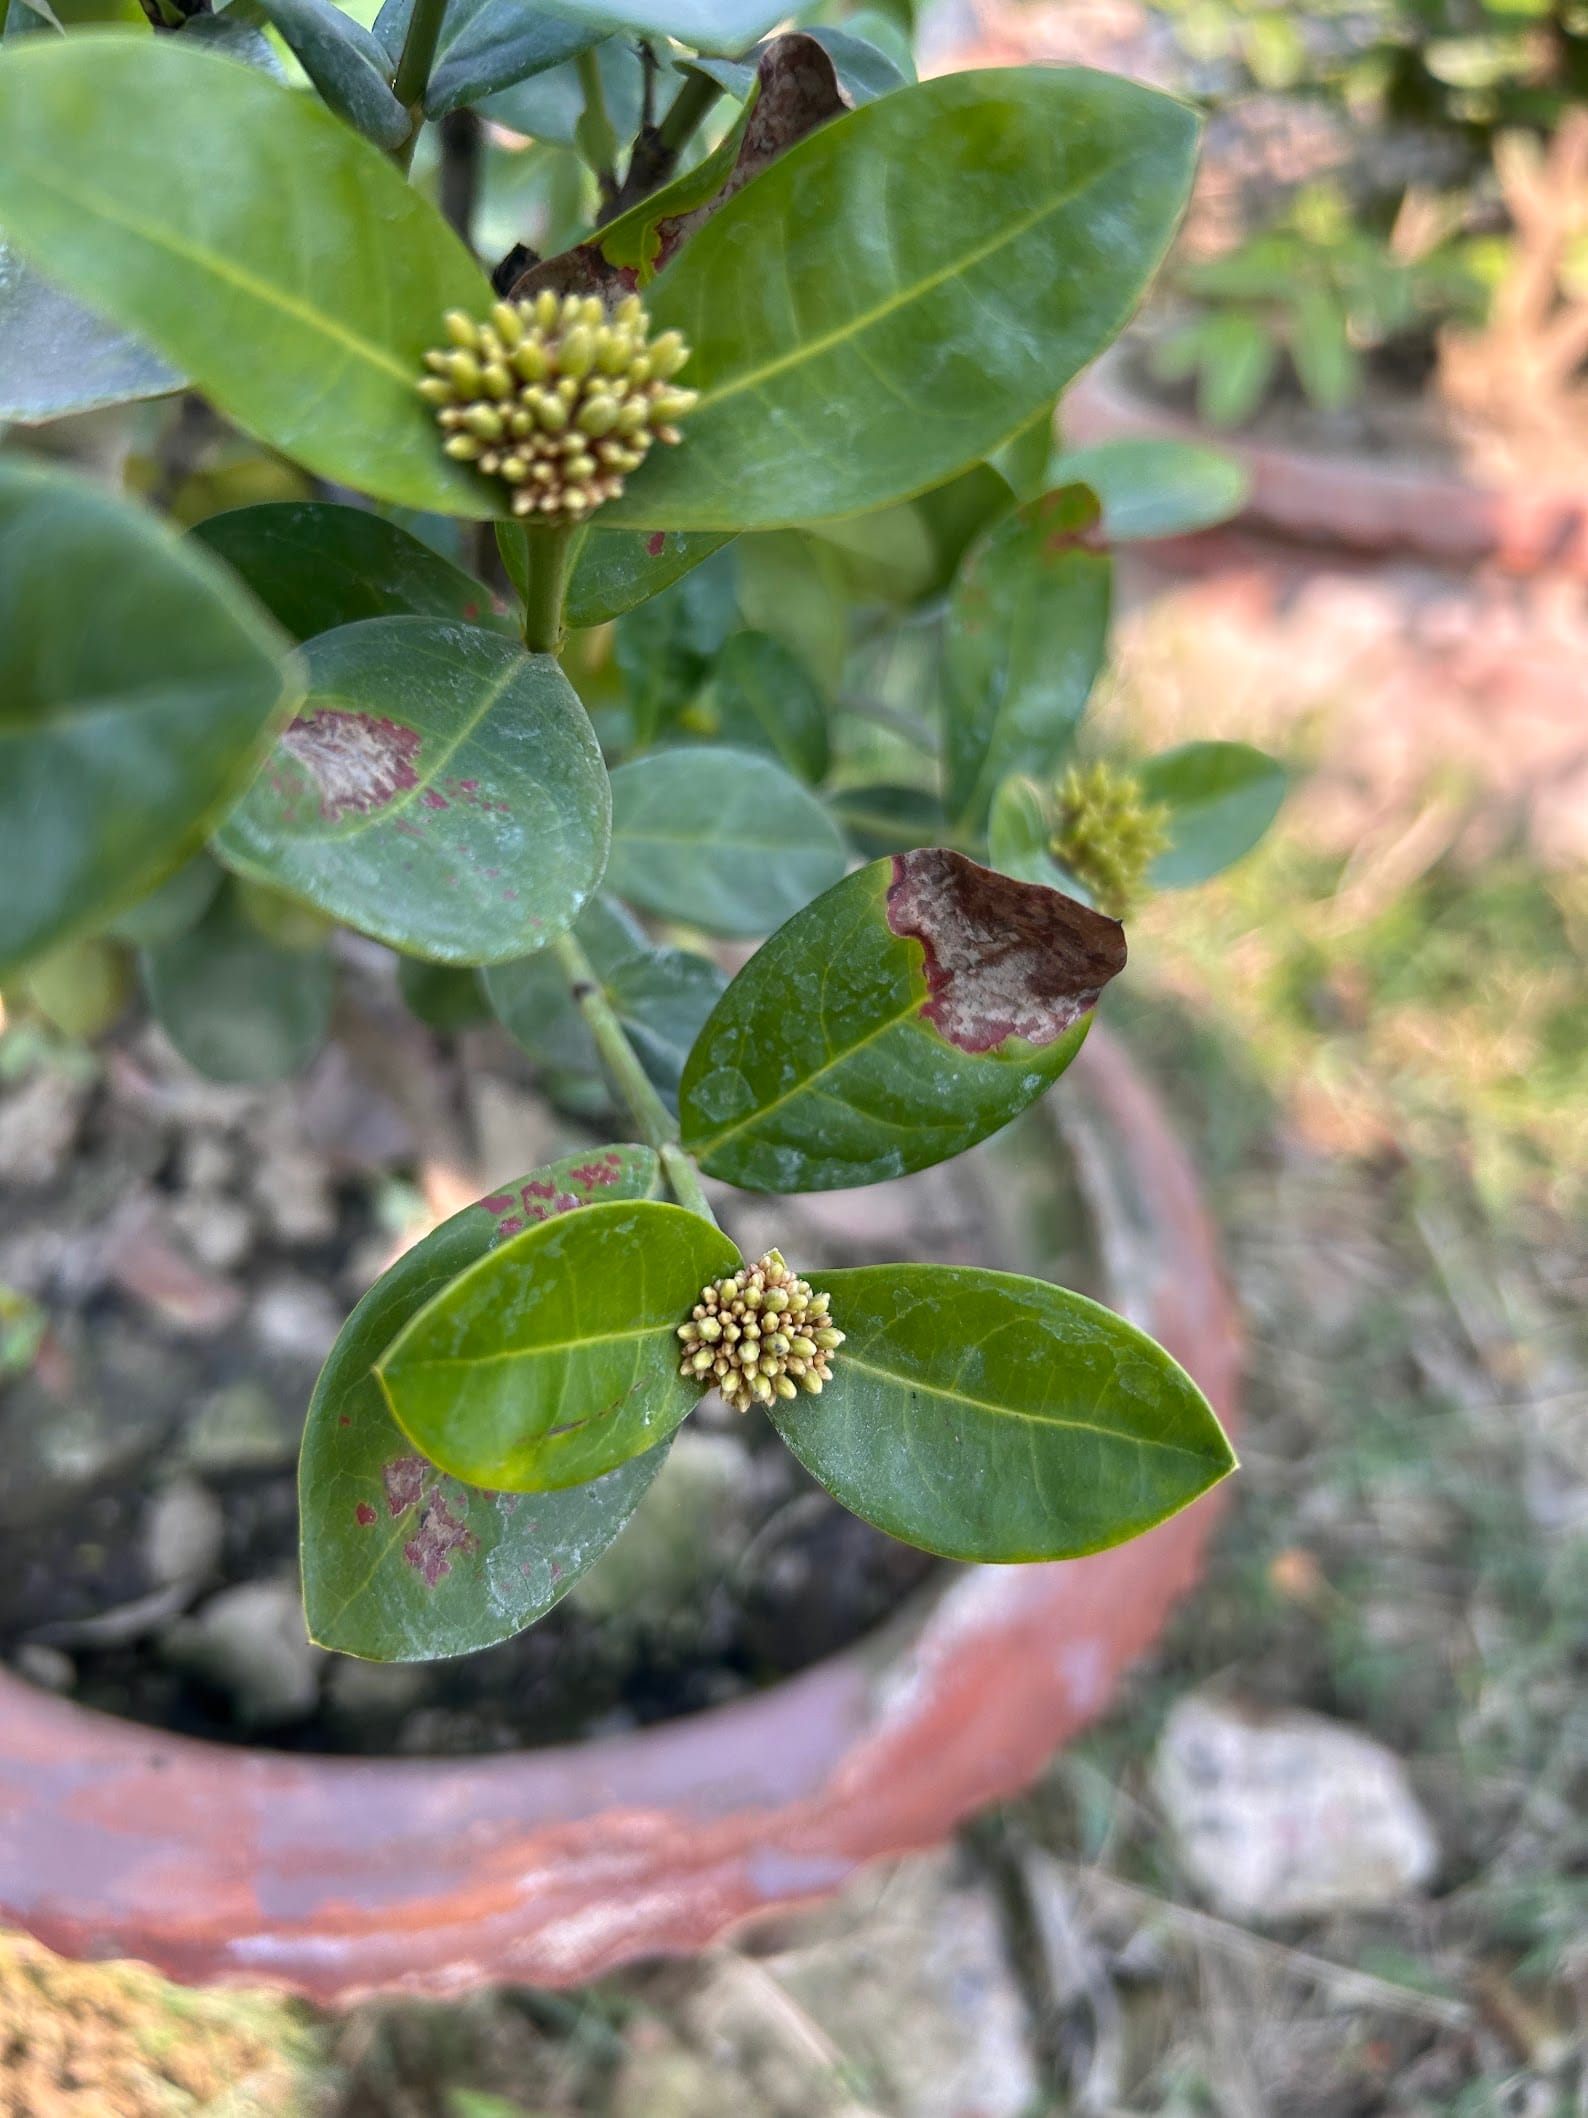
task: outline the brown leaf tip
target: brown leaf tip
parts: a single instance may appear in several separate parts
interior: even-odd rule
[[[1040,1048],[1055,1042],[1097,1003],[1102,987],[1125,966],[1127,951],[1122,925],[1053,889],[1013,880],[948,849],[922,849],[895,856],[885,913],[892,933],[922,944],[928,999],[921,1014],[948,1043],[969,1054],[989,1053],[1014,1036]]]

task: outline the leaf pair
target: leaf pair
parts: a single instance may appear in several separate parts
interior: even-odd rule
[[[1165,246],[1186,195],[1195,125],[1185,108],[1125,82],[1085,73],[983,72],[898,89],[821,127],[734,196],[654,283],[656,326],[680,328],[695,351],[685,379],[700,392],[684,448],[652,454],[602,526],[713,533],[845,516],[922,491],[986,456],[1022,428],[1122,325]],[[486,517],[499,503],[490,485],[444,455],[413,382],[447,308],[484,313],[490,289],[454,235],[376,149],[307,97],[181,40],[113,35],[30,42],[0,66],[0,225],[32,263],[181,369],[240,425],[319,475],[402,505]],[[171,186],[171,166],[205,170],[205,182]]]

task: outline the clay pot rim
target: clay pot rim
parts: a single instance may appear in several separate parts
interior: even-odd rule
[[[189,1983],[272,1983],[325,2003],[392,1988],[443,1995],[494,1980],[573,1985],[638,1956],[697,1951],[740,1922],[829,1893],[866,1861],[938,1843],[969,1813],[1030,1783],[1062,1741],[1105,1708],[1121,1671],[1148,1645],[1193,1577],[1220,1505],[1222,1488],[1145,1537],[1084,1560],[1036,1566],[960,1568],[939,1591],[843,1652],[745,1700],[622,1735],[493,1757],[369,1760],[222,1746],[121,1721],[0,1676],[0,1917],[70,1956],[136,1956]],[[1193,1170],[1149,1087],[1104,1033],[1095,1029],[1070,1078],[1091,1113],[1088,1154],[1106,1138],[1122,1172],[1102,1248],[1140,1246],[1141,1321],[1189,1367],[1226,1418],[1234,1414],[1240,1336]],[[1079,1172],[1095,1203],[1100,1177]]]
[[[1131,372],[1129,343],[1117,346],[1081,375],[1062,401],[1061,420],[1067,439],[1076,447],[1125,438],[1175,439],[1214,447],[1237,460],[1248,474],[1249,498],[1238,522],[1264,526],[1302,544],[1376,556],[1399,555],[1464,569],[1490,563],[1509,573],[1529,574],[1553,571],[1588,577],[1588,489],[1575,482],[1550,490],[1491,482],[1459,467],[1444,469],[1402,458],[1289,446],[1210,428],[1141,388]]]

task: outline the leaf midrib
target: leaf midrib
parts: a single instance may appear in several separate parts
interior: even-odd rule
[[[808,1092],[828,1074],[896,1027],[917,1017],[927,998],[924,993],[919,997],[913,997],[905,1007],[879,1024],[852,1045],[832,1054],[818,1067],[772,1101],[758,1107],[722,1131],[701,1140],[684,1144],[701,1159],[753,1125],[775,1113]]]
[[[588,1347],[637,1341],[663,1334],[675,1328],[669,1320],[623,1331],[582,1336],[573,1340],[535,1343],[531,1345],[505,1348],[495,1353],[476,1356],[435,1356],[410,1354],[390,1368],[378,1363],[374,1371],[390,1394],[387,1378],[398,1368],[476,1368],[582,1350]]]
[[[847,1347],[841,1355],[842,1367],[870,1375],[917,1395],[937,1398],[972,1411],[1016,1420],[1045,1429],[1094,1433],[1113,1443],[1153,1449],[1206,1461],[1202,1453],[1180,1444],[1097,1425],[1094,1421],[1025,1412],[1012,1406],[993,1403],[912,1375],[904,1375],[867,1361]]]

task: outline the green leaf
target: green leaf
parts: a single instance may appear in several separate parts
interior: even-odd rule
[[[734,53],[752,44],[787,11],[776,0],[556,0],[558,14],[572,21],[598,24],[604,32],[620,27],[653,36],[668,37],[699,50]]]
[[[674,1104],[687,1055],[727,982],[718,965],[689,949],[652,949],[625,914],[597,899],[575,928],[607,999],[653,1083]],[[512,1036],[545,1067],[567,1072],[600,1075],[600,1058],[559,966],[542,955],[494,967],[485,974],[486,989],[496,1015]]]
[[[623,678],[636,747],[646,747],[660,731],[672,725],[701,690],[726,639],[739,623],[736,549],[715,554],[664,591],[624,615],[617,624],[613,642],[613,660]]]
[[[1298,378],[1307,397],[1324,412],[1338,412],[1350,404],[1360,388],[1359,360],[1349,338],[1349,316],[1334,292],[1319,286],[1303,286],[1295,292],[1289,348]]]
[[[1096,521],[1096,503],[1085,489],[1071,486],[998,523],[968,556],[950,601],[946,646],[945,754],[950,808],[973,824],[984,818],[995,785],[1013,772],[1051,778],[1072,743],[1106,652],[1113,568],[1107,555],[1084,542]]]
[[[998,785],[988,818],[988,860],[995,869],[1021,881],[1055,889],[1089,906],[1093,900],[1083,885],[1055,859],[1049,848],[1054,826],[1043,791],[1031,779],[1015,775]]]
[[[526,7],[523,0],[448,0],[441,36],[425,96],[425,113],[431,120],[563,64],[602,40],[609,24],[580,24],[550,11]]]
[[[139,963],[149,1008],[177,1051],[200,1073],[215,1081],[242,1084],[273,1082],[301,1072],[319,1051],[328,1032],[334,985],[333,967],[324,948],[285,948],[266,938],[243,912],[234,891],[226,891],[196,927],[143,949]]]
[[[694,924],[711,933],[745,937],[769,932],[842,874],[845,861],[842,839],[823,805],[778,765],[753,752],[702,745],[655,753],[627,762],[612,774],[613,826],[607,885],[619,895],[663,917]]]
[[[222,881],[222,870],[203,853],[183,863],[151,892],[107,922],[103,931],[112,938],[139,947],[174,938],[195,926],[213,901]]]
[[[476,970],[430,963],[404,956],[398,964],[398,985],[405,1003],[417,1018],[442,1033],[453,1033],[491,1021],[491,1011]]]
[[[614,1147],[564,1159],[506,1185],[447,1220],[380,1277],[346,1323],[315,1388],[305,1430],[299,1478],[304,1600],[311,1637],[328,1648],[377,1660],[415,1660],[471,1652],[509,1637],[542,1616],[613,1542],[665,1459],[665,1446],[633,1458],[601,1479],[524,1504],[520,1496],[462,1485],[419,1457],[393,1420],[372,1370],[381,1353],[427,1302],[519,1230],[597,1200],[643,1199],[657,1190],[657,1158],[645,1147]]]
[[[1112,543],[1180,535],[1227,520],[1241,511],[1248,497],[1250,481],[1245,465],[1222,450],[1200,443],[1142,437],[1120,439],[1060,453],[1048,468],[1049,482],[1055,486],[1081,484],[1091,488],[1101,503],[1103,536]]]
[[[1184,1507],[1235,1468],[1234,1455],[1213,1412],[1189,1376],[1152,1340],[1108,1310],[1074,1293],[1035,1279],[971,1268],[903,1264],[824,1272],[820,1278],[846,1342],[833,1359],[833,1379],[818,1397],[774,1402],[769,1417],[804,1467],[849,1510],[907,1543],[956,1559],[987,1563],[1063,1559],[1095,1552],[1139,1534]]]
[[[38,423],[112,404],[163,395],[181,387],[181,379],[163,360],[36,274],[9,246],[0,242],[0,422]]]
[[[679,533],[614,531],[592,528],[578,552],[565,602],[565,618],[571,627],[588,627],[607,623],[642,604],[682,578],[730,540],[730,533]],[[510,533],[503,546],[503,555],[516,587],[523,593],[523,580],[515,568],[524,552],[521,532],[515,541]]]
[[[806,668],[786,646],[766,633],[746,631],[729,638],[716,664],[708,695],[701,710],[702,726],[723,743],[768,754],[812,785],[826,776],[829,753],[826,704]]]
[[[896,91],[817,130],[742,190],[695,236],[650,292],[657,328],[679,328],[694,351],[683,380],[701,393],[681,448],[655,451],[607,512],[607,525],[726,530],[806,522],[873,509],[936,485],[1010,439],[1120,330],[1162,254],[1186,198],[1196,127],[1190,110],[1150,91],[1098,73],[1029,71],[956,74]],[[909,176],[889,184],[884,213],[878,172]]]
[[[389,149],[402,145],[411,131],[410,117],[389,86],[386,54],[377,39],[329,0],[250,0],[278,31],[329,108],[376,145]]]
[[[487,482],[447,458],[415,384],[448,307],[482,312],[491,299],[485,278],[437,213],[378,151],[318,104],[255,71],[180,40],[107,33],[66,40],[32,40],[0,67],[0,223],[22,252],[62,285],[176,364],[239,426],[321,476],[403,505],[483,518],[496,506]],[[172,170],[203,173],[178,184]]]
[[[333,917],[415,956],[468,965],[504,961],[540,947],[568,928],[600,880],[607,850],[611,801],[599,747],[579,699],[551,656],[530,656],[500,635],[426,616],[369,619],[313,638],[301,650],[310,681],[303,709],[215,840],[226,864],[308,901]]]
[[[1211,741],[1190,744],[1146,761],[1139,773],[1144,799],[1169,806],[1172,842],[1149,869],[1148,885],[1159,889],[1183,887],[1206,880],[1246,855],[1266,833],[1283,803],[1287,782],[1284,768],[1272,757],[1245,743]]]
[[[584,109],[584,93],[576,63],[569,62],[532,76],[490,97],[481,106],[482,114],[540,142],[572,148]],[[615,131],[624,139],[632,137],[640,122],[644,76],[637,46],[629,39],[610,37],[595,47],[606,105]]]
[[[691,1052],[679,1096],[684,1143],[709,1173],[746,1188],[780,1192],[823,1190],[880,1181],[948,1159],[1008,1123],[1063,1071],[1083,1039],[1098,991],[1125,963],[1124,931],[1113,921],[1056,893],[1001,877],[952,851],[927,850],[898,855],[853,873],[774,934],[731,983]]]
[[[1230,311],[1210,316],[1200,328],[1198,379],[1198,407],[1202,417],[1220,429],[1240,427],[1259,410],[1271,382],[1277,362],[1277,348],[1262,319],[1244,312]]]
[[[908,76],[876,45],[840,29],[816,24],[809,32],[833,59],[839,80],[857,107],[907,84]]]
[[[454,1280],[415,1315],[381,1357],[375,1371],[398,1423],[425,1456],[468,1482],[519,1492],[561,1489],[599,1476],[664,1440],[697,1405],[701,1388],[681,1376],[678,1330],[704,1285],[741,1262],[733,1244],[707,1220],[670,1204],[597,1204],[517,1234]]]
[[[843,788],[828,794],[826,803],[858,850],[869,859],[940,842],[948,823],[940,798],[921,788],[877,783]]]
[[[490,590],[401,527],[365,510],[319,502],[276,502],[236,509],[206,519],[191,533],[226,562],[292,637],[300,641],[358,620],[391,615],[421,615],[489,626],[494,622]]]
[[[77,479],[9,457],[0,463],[0,973],[112,915],[157,883],[243,783],[298,688],[286,643],[212,559],[185,546],[149,516]]]

